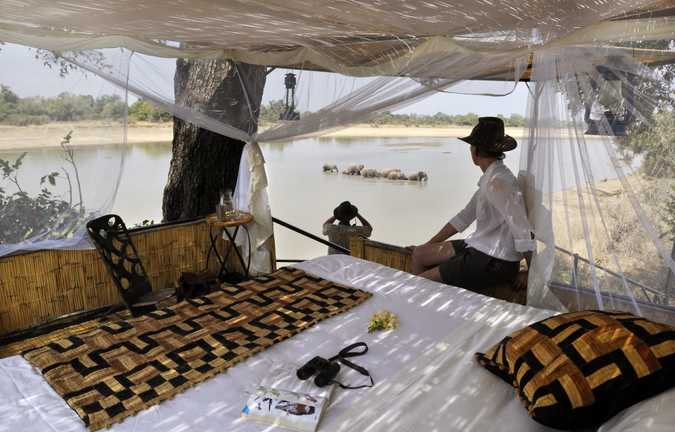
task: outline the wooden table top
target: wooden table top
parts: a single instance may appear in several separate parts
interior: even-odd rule
[[[249,213],[243,212],[243,216],[239,219],[226,221],[219,221],[215,212],[206,216],[206,222],[212,226],[227,227],[233,227],[238,226],[245,225],[253,221],[253,215]]]

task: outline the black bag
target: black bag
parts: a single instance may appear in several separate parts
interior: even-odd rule
[[[183,272],[179,279],[179,283],[177,291],[177,301],[179,302],[185,299],[191,299],[206,295],[220,289],[220,282],[212,271],[208,269],[204,269],[195,273],[189,272]]]

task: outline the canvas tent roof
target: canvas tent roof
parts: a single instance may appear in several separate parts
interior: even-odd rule
[[[492,57],[503,58],[505,63],[534,51],[561,45],[626,41],[674,33],[675,24],[671,19],[674,1],[645,2],[637,1],[598,2],[583,0],[556,2],[538,0],[480,1],[441,1],[437,2],[384,0],[369,2],[333,0],[274,0],[262,2],[254,0],[194,1],[133,0],[107,1],[73,0],[69,2],[36,0],[0,0],[0,40],[57,51],[124,46],[137,52],[172,57],[230,58],[250,63],[318,70],[328,70],[354,76],[396,75],[416,56],[434,53],[471,51]],[[648,57],[661,54],[645,53]]]

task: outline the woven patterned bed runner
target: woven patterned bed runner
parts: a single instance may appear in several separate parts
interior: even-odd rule
[[[337,284],[286,266],[270,275],[237,284],[223,284],[222,290],[198,299],[188,300],[144,316],[100,328],[83,335],[71,337],[25,353],[24,357],[40,369],[49,383],[77,413],[91,431],[98,430],[174,395],[202,380],[209,378],[251,355],[324,319],[342,312],[364,301],[373,294]]]

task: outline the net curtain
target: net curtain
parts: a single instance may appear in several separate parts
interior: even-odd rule
[[[272,142],[319,134],[360,121],[371,115],[403,107],[435,94],[455,87],[459,93],[464,79],[504,64],[504,58],[482,55],[455,44],[449,50],[445,44],[439,47],[432,43],[420,50],[398,75],[394,77],[348,77],[334,87],[339,89],[333,97],[326,98],[325,105],[298,121],[269,124],[259,123],[255,133],[232,126],[251,123],[241,121],[241,116],[248,114],[254,119],[259,107],[252,106],[252,101],[260,99],[249,93],[256,87],[249,81],[245,66],[232,61],[235,77],[233,81],[244,89],[245,100],[220,100],[220,106],[240,107],[236,109],[212,109],[202,113],[175,102],[172,85],[157,85],[172,82],[176,64],[174,59],[156,59],[126,50],[105,50],[104,62],[98,56],[84,55],[80,52],[60,52],[59,55],[86,71],[96,75],[176,116],[223,135],[249,142],[241,162],[235,196],[242,207],[253,214],[255,220],[249,227],[252,249],[252,274],[269,272],[268,238],[273,234],[271,213],[265,189],[267,182],[264,170],[264,159],[256,142],[261,141]],[[527,55],[506,64],[514,77],[520,77],[529,63]],[[497,95],[507,94],[514,90],[517,80],[511,79],[502,83]],[[109,73],[108,69],[115,69],[115,64],[128,64],[129,73],[123,76]],[[312,93],[322,89],[308,87],[297,100],[310,99]],[[237,240],[247,253],[248,240],[243,232]],[[451,78],[443,77],[448,68],[458,71]],[[306,107],[298,105],[298,110],[306,111]],[[312,73],[300,70],[299,75]],[[420,80],[419,75],[432,77]]]
[[[597,169],[608,165],[619,180],[646,238],[650,241],[658,259],[667,269],[674,267],[654,220],[647,216],[636,193],[644,188],[639,184],[631,185],[635,179],[630,168],[621,164],[626,160],[620,140],[615,137],[585,137],[585,105],[598,105],[598,96],[590,84],[592,79],[602,88],[616,84],[603,82],[596,69],[599,64],[607,64],[621,77],[628,70],[644,79],[660,80],[651,70],[637,63],[621,51],[604,51],[592,45],[563,45],[558,40],[551,47],[537,51],[532,65],[531,98],[528,109],[529,125],[521,154],[520,177],[539,244],[533,265],[528,292],[529,304],[561,310],[575,306],[561,303],[547,288],[558,256],[555,246],[566,241],[571,254],[582,252],[571,236],[583,231],[585,255],[591,259],[590,270],[597,307],[616,306],[615,300],[627,298],[633,310],[642,313],[642,309],[620,267],[598,193],[593,185],[599,180]],[[265,225],[271,218],[268,203],[265,198],[263,159],[255,143],[259,141],[275,141],[319,133],[357,121],[369,114],[400,108],[440,91],[461,91],[461,82],[506,64],[513,72],[513,82],[506,83],[503,93],[507,93],[528,65],[529,56],[505,41],[503,51],[498,54],[475,50],[475,42],[453,43],[451,47],[438,41],[440,49],[421,50],[403,66],[399,66],[398,75],[354,80],[345,92],[340,94],[322,108],[300,121],[263,129],[253,135],[233,127],[226,117],[216,119],[176,104],[171,93],[156,87],[158,77],[173,73],[155,65],[147,58],[128,50],[116,50],[122,60],[106,63],[119,65],[116,70],[130,69],[130,74],[105,71],[85,58],[68,51],[59,54],[80,66],[182,118],[219,133],[251,142],[246,152],[244,175],[235,194],[248,197],[248,209]],[[624,101],[621,106],[649,126],[647,113],[655,109],[656,103],[646,94],[638,94],[632,105]],[[570,228],[557,233],[553,214],[560,214],[554,206],[557,192],[562,196],[564,219],[562,225]],[[261,227],[252,242],[260,248],[272,232],[270,224]],[[605,270],[599,272],[594,262],[599,262],[618,271],[618,282],[610,282]],[[144,74],[133,74],[134,69],[144,70]],[[576,188],[572,196],[567,193],[570,188]],[[572,229],[573,222],[581,225]]]
[[[28,61],[15,46],[0,45],[0,54],[4,67],[11,64],[20,71],[14,79],[3,80],[3,91],[7,94],[2,115],[12,124],[12,96],[18,82],[23,80],[38,88],[45,82],[49,83],[51,93],[55,95],[49,108],[56,117],[62,119],[56,126],[38,130],[22,125],[20,135],[10,133],[11,125],[3,131],[0,157],[4,162],[0,175],[0,196],[4,198],[0,206],[0,236],[0,256],[21,250],[58,249],[91,249],[83,222],[112,209],[122,176],[126,147],[126,110],[128,92],[123,88],[107,82],[92,84],[86,75],[71,73],[59,78],[61,67],[55,62],[51,68],[42,66],[41,60],[34,59],[36,51],[28,52]],[[106,74],[113,76],[117,82],[127,82],[130,56],[117,57],[114,67],[106,68]],[[35,107],[48,105],[40,95],[24,98],[24,111],[36,117],[45,115]],[[25,197],[34,197],[42,204],[33,206]],[[73,127],[74,120],[86,126]],[[26,148],[23,137],[33,144]]]
[[[640,142],[641,136],[615,136],[604,111],[613,106],[616,113],[640,123],[665,143],[669,139],[658,131],[664,126],[651,121],[649,113],[672,110],[669,101],[665,106],[645,89],[658,85],[671,86],[663,77],[616,48],[593,46],[570,46],[540,51],[534,55],[530,89],[532,96],[528,104],[529,129],[521,154],[519,179],[529,208],[530,218],[537,231],[538,246],[528,288],[528,303],[552,309],[618,309],[652,317],[660,313],[673,314],[660,308],[668,304],[654,299],[667,292],[660,283],[655,291],[648,291],[633,279],[647,267],[664,277],[675,269],[662,216],[656,210],[663,206],[646,184],[647,179],[633,165],[640,163],[639,158],[631,158],[630,140]],[[596,120],[598,128],[608,131],[607,135],[588,135],[589,120]],[[645,254],[637,263],[628,260],[627,255]],[[576,256],[586,257],[588,263],[579,263]],[[552,291],[536,288],[544,285],[552,286]]]

